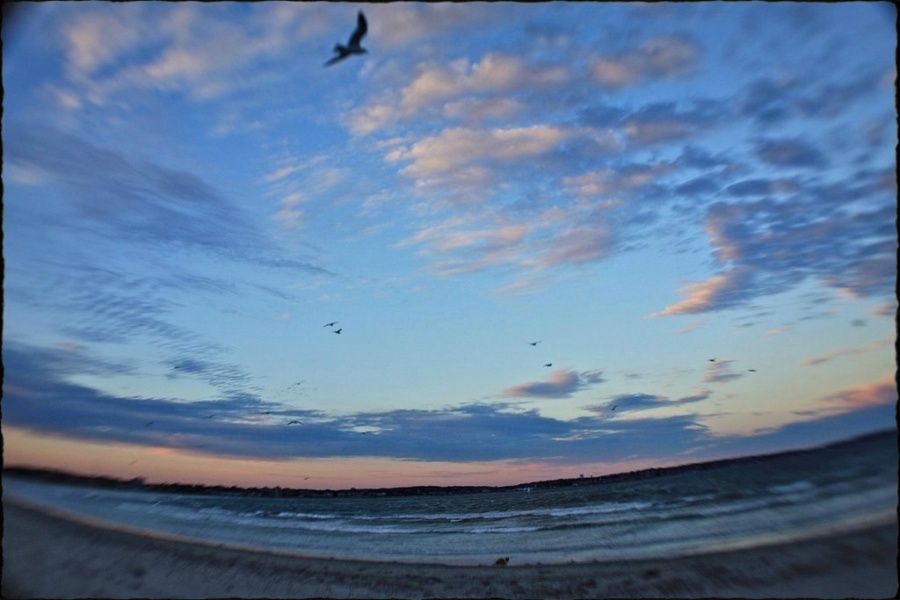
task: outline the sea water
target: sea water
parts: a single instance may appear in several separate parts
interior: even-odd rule
[[[591,483],[552,489],[524,488],[513,491],[427,496],[389,497],[275,498],[213,496],[108,489],[46,483],[4,475],[4,495],[137,529],[232,546],[333,558],[453,564],[491,564],[499,556],[513,556],[511,564],[549,564],[576,561],[632,559],[716,552],[856,530],[873,524],[897,524],[898,482],[897,438],[895,433],[852,444],[751,462],[738,462],[712,468],[691,470],[639,480]]]

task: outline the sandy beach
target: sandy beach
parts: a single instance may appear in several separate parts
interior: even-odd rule
[[[332,560],[253,552],[145,536],[67,518],[4,499],[2,595],[8,598],[207,598],[235,597],[254,598],[447,598],[536,598],[737,597],[890,598],[898,592],[897,560],[898,532],[896,525],[882,526],[847,535],[724,553],[650,560],[603,562],[546,566],[516,566],[514,549],[508,567],[467,567]]]

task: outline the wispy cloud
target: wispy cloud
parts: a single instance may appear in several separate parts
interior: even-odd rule
[[[71,193],[78,216],[92,225],[91,232],[121,243],[150,244],[159,247],[177,245],[200,248],[231,260],[247,261],[265,266],[294,268],[317,274],[327,274],[326,270],[289,257],[285,251],[272,242],[243,210],[194,173],[170,168],[151,162],[131,160],[119,152],[99,147],[75,135],[64,133],[52,127],[31,124],[8,131],[6,138],[8,162],[40,173],[35,185],[55,185]]]
[[[813,366],[829,362],[842,356],[862,354],[873,351],[895,342],[896,336],[894,333],[884,337],[853,348],[838,348],[821,355],[805,359],[799,362],[800,366]]]
[[[704,383],[726,383],[741,378],[745,374],[732,371],[733,360],[716,360],[718,361],[708,363],[706,375],[703,380]]]
[[[708,399],[713,394],[709,391],[704,391],[695,395],[674,399],[660,395],[637,393],[615,395],[607,403],[584,406],[585,410],[608,416],[615,414],[640,411],[657,408],[666,408],[693,403]]]

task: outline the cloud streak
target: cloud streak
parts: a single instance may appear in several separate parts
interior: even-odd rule
[[[552,399],[567,398],[580,391],[587,389],[604,381],[601,370],[595,370],[578,372],[569,370],[558,370],[551,374],[547,381],[539,382],[531,382],[509,387],[502,392],[507,396],[525,398],[548,398]]]

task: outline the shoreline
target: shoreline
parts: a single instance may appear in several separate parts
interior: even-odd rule
[[[893,598],[898,591],[897,562],[898,524],[870,528],[843,535],[804,540],[792,543],[707,554],[665,558],[548,565],[516,565],[514,551],[508,567],[442,565],[315,558],[285,553],[252,551],[142,534],[76,520],[4,498],[3,597],[207,598],[212,597],[281,598],[323,597],[327,598],[522,597],[592,598],[663,597],[738,597]]]

